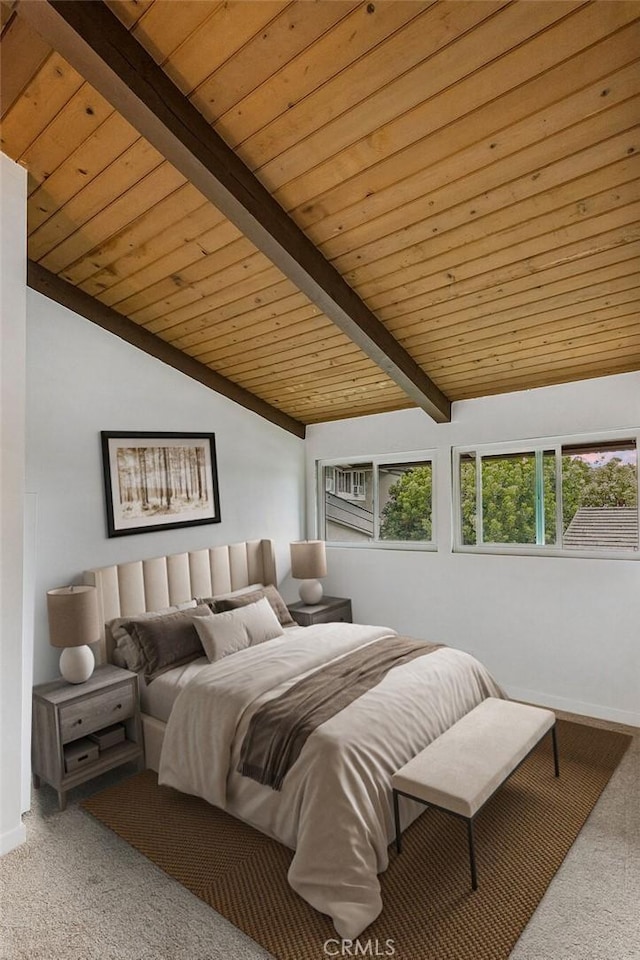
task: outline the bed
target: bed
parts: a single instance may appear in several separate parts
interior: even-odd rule
[[[378,683],[313,730],[277,790],[242,773],[242,753],[253,718],[312,675],[320,674],[350,657],[360,657],[401,642],[393,629],[385,626],[333,623],[308,627],[286,626],[278,636],[212,663],[200,656],[167,670],[142,689],[146,765],[158,772],[160,783],[203,798],[248,823],[295,851],[288,875],[290,886],[316,909],[330,916],[340,937],[354,940],[382,910],[378,875],[388,867],[388,846],[394,836],[390,778],[395,771],[489,695],[502,697],[501,690],[483,666],[466,653],[448,647],[419,651],[417,656],[388,671]],[[276,568],[272,541],[260,540],[89,571],[84,578],[97,587],[102,622],[163,609],[203,597],[226,595],[260,583],[276,585]],[[404,827],[424,809],[408,800],[401,809]],[[113,660],[108,631],[100,643],[100,659]]]

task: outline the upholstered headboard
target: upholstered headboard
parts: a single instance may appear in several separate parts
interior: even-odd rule
[[[98,662],[110,661],[112,651],[108,648],[103,624],[114,618],[156,610],[187,601],[195,597],[218,595],[256,583],[277,584],[274,546],[272,540],[255,540],[126,563],[85,571],[84,582],[96,586],[102,634],[96,657]]]

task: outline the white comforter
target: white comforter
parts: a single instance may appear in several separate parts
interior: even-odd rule
[[[288,875],[290,885],[316,909],[330,916],[340,937],[355,939],[383,909],[377,875],[388,867],[388,844],[393,838],[390,775],[487,696],[503,695],[484,667],[466,653],[446,647],[390,670],[383,681],[312,733],[278,793],[236,773],[240,748],[252,713],[266,701],[278,695],[311,670],[394,631],[383,627],[336,623],[288,630],[284,637],[249,648],[203,668],[177,698],[168,723],[160,763],[159,782],[200,797],[228,811],[296,851]],[[402,810],[405,825],[423,809],[407,800]]]

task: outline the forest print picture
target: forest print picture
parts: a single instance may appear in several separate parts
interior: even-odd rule
[[[187,526],[220,522],[220,508],[214,434],[197,434],[102,432],[102,444],[108,532],[109,537]]]

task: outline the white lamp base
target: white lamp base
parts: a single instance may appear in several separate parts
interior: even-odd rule
[[[59,666],[61,674],[68,682],[75,684],[85,682],[92,675],[95,665],[95,659],[93,653],[88,645],[80,645],[82,646],[69,647],[65,648],[61,654]]]
[[[308,579],[300,581],[299,590],[299,595],[302,601],[307,605],[316,605],[321,602],[323,594],[323,586],[318,580]]]

